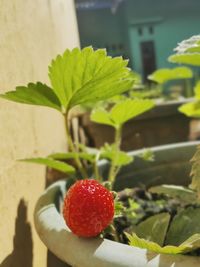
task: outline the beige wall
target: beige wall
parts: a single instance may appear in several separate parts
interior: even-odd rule
[[[45,262],[46,254],[45,248],[36,235],[33,224],[33,211],[36,200],[43,190],[45,185],[45,169],[43,166],[21,163],[16,161],[16,159],[48,154],[57,151],[63,151],[66,147],[63,122],[61,117],[56,111],[46,108],[16,104],[2,99],[0,99],[0,265],[3,267],[33,267],[42,267],[46,266]],[[16,85],[22,85],[32,81],[34,82],[38,80],[48,82],[47,68],[50,61],[57,53],[62,53],[65,48],[71,48],[79,44],[76,21],[73,2],[68,0],[0,0],[0,93],[14,89]]]

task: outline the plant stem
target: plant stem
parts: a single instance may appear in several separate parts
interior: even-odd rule
[[[98,164],[99,159],[100,155],[100,151],[98,152],[97,152],[94,163],[93,162],[94,172],[95,176],[98,181],[101,182],[102,180],[99,173]]]
[[[116,173],[117,175],[116,168],[116,164],[118,156],[118,152],[120,148],[121,142],[121,129],[122,127],[120,126],[116,128],[115,135],[115,139],[114,144],[116,153],[115,154],[111,163],[110,171],[109,172],[108,181],[110,181],[112,185],[115,179]]]
[[[66,114],[63,114],[65,122],[65,126],[67,139],[69,147],[71,151],[72,152],[77,154],[77,157],[74,159],[78,169],[80,171],[82,178],[87,178],[87,173],[83,166],[83,165],[79,157],[73,142],[71,137],[68,125],[68,113],[64,113]]]

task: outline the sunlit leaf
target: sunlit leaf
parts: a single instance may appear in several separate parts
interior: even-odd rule
[[[195,250],[200,247],[200,234],[196,234],[187,239],[187,240],[180,245],[179,246],[175,246],[169,245],[162,247],[154,242],[150,241],[140,238],[134,233],[132,235],[128,234],[126,234],[130,242],[129,245],[145,249],[158,253],[169,254],[182,254]]]
[[[93,162],[95,157],[96,153],[91,154],[84,152],[76,152],[72,153],[74,152],[69,152],[67,153],[57,153],[49,155],[48,157],[51,158],[55,159],[60,160],[75,159],[79,157],[80,158],[88,161]]]
[[[148,161],[154,161],[154,154],[152,150],[150,149],[144,149],[142,153],[139,155],[143,160]]]
[[[104,110],[100,109],[95,110],[91,115],[91,120],[95,122],[104,124],[109,125],[114,127],[118,127],[122,125],[129,120],[138,116],[154,107],[154,102],[150,100],[141,100],[137,99],[133,100],[128,99],[128,100],[123,101],[114,105],[112,109],[109,111]]]
[[[193,73],[192,73],[191,69],[190,69],[186,67],[179,67],[171,69],[164,68],[166,69],[161,69],[157,70],[150,75],[149,74],[148,79],[158,83],[161,84],[162,84],[168,81],[178,79],[184,79],[191,78],[193,77]]]
[[[15,91],[10,91],[4,94],[1,94],[0,97],[17,102],[27,104],[37,105],[50,107],[59,110],[61,110],[61,105],[56,95],[51,88],[46,85],[39,82],[35,84],[34,83],[30,83],[26,86],[28,87],[22,86],[18,86]]]
[[[143,238],[147,240],[155,242],[161,246],[163,245],[168,227],[170,219],[170,215],[167,213],[162,213],[150,217],[147,219],[141,222],[135,229],[135,233],[136,233],[138,237]]]
[[[170,225],[166,238],[166,244],[175,245],[179,245],[192,236],[192,235],[200,233],[200,208],[196,208],[190,207],[186,209],[185,209],[176,215],[173,219]]]
[[[174,49],[177,53],[181,53],[182,55],[182,53],[193,52],[197,52],[199,51],[200,41],[200,35],[196,35],[194,36],[193,36],[187,39],[182,41],[183,42],[178,43],[178,46]]]
[[[75,172],[75,168],[68,164],[60,161],[49,158],[31,158],[29,159],[24,159],[20,161],[22,161],[31,163],[35,163],[45,165],[49,167],[65,173],[71,173]]]
[[[184,114],[189,117],[199,118],[200,116],[200,101],[198,100],[193,102],[192,102],[181,105],[178,109],[178,110]]]
[[[92,112],[90,117],[91,121],[102,124],[108,125],[114,127],[115,127],[115,121],[112,121],[111,117],[109,112],[103,108],[100,108],[96,109]]]
[[[191,161],[192,161],[192,171],[191,169],[192,183],[190,184],[190,188],[196,191],[197,191],[198,197],[199,200],[200,198],[200,146],[198,146],[196,151]]]
[[[121,166],[126,165],[132,162],[133,161],[133,157],[128,155],[126,152],[120,151],[116,151],[115,147],[116,146],[107,144],[101,149],[100,154],[100,158],[103,159],[109,159],[111,162],[114,158],[115,160],[115,165],[120,167]]]
[[[191,203],[196,202],[197,198],[196,194],[193,190],[186,188],[182,186],[172,185],[159,185],[161,186],[156,186],[149,188],[150,193],[165,194],[171,197],[180,199],[183,203]]]
[[[175,63],[186,64],[196,66],[200,66],[200,53],[187,53],[183,54],[175,54],[169,57],[168,60],[170,62]]]
[[[65,109],[69,109],[76,105],[85,103],[94,102],[107,99],[115,95],[123,93],[132,87],[134,79],[131,74],[130,70],[126,67],[128,62],[120,57],[112,58],[106,55],[106,51],[103,49],[99,49],[94,51],[92,47],[87,47],[81,50],[76,48],[71,51],[67,49],[62,56],[60,55],[54,60],[49,68],[49,75],[52,86],[60,101]]]
[[[123,210],[124,212],[125,208],[122,202],[120,201],[115,201],[114,204],[115,210],[114,208],[115,212],[114,218],[115,216],[115,218],[119,217],[123,215]]]
[[[168,58],[169,61],[175,63],[186,64],[196,66],[200,66],[200,35],[195,35],[197,36],[193,36],[190,38],[185,40],[178,44],[178,45],[175,49],[175,50],[177,53],[173,55]]]
[[[199,80],[195,86],[194,90],[195,96],[196,99],[200,100],[200,82]]]

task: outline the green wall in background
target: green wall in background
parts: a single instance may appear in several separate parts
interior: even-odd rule
[[[154,41],[156,66],[158,68],[169,67],[170,65],[167,61],[168,56],[173,53],[173,48],[176,47],[177,43],[193,35],[200,33],[200,0],[176,0],[172,1],[160,0],[125,0],[119,7],[116,13],[113,15],[109,9],[87,10],[77,11],[78,20],[81,43],[82,47],[89,45],[91,45],[97,48],[106,47],[112,56],[121,55],[130,59],[130,66],[134,68],[134,70],[140,73],[143,73],[143,69],[140,48],[140,42],[145,41]],[[149,31],[150,26],[153,32]],[[138,32],[142,30],[142,35]]]

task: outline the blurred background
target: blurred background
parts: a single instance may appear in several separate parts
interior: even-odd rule
[[[144,80],[156,69],[163,68],[171,66],[167,59],[172,53],[178,42],[188,38],[199,33],[200,21],[199,16],[200,6],[200,2],[196,0],[176,0],[172,1],[158,0],[75,0],[76,7],[81,46],[86,46],[91,45],[97,48],[106,48],[108,52],[111,56],[116,56],[121,55],[125,58],[131,59],[129,65],[137,72],[141,74]]]

